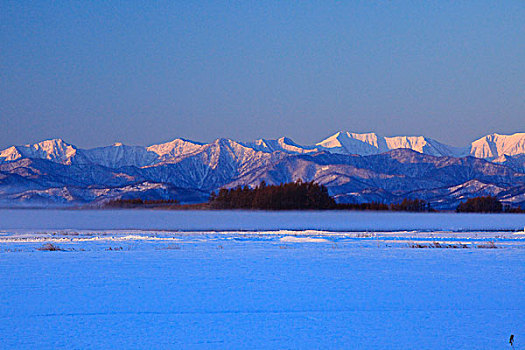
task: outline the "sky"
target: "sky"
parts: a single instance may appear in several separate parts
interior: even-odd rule
[[[463,146],[484,135],[495,132],[505,134],[525,131],[525,6],[524,0],[504,1],[379,1],[95,1],[0,1],[0,148],[58,137],[83,148],[113,144],[117,141],[133,145],[151,145],[180,137],[205,142],[221,137],[245,141],[286,136],[301,144],[313,144],[340,130],[356,132],[375,132],[386,136],[405,135],[424,135],[452,145]]]

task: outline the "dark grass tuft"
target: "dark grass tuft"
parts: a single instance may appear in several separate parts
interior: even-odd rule
[[[38,248],[37,249],[37,250],[42,251],[63,251],[65,250],[55,245],[50,243],[47,243],[42,246]]]

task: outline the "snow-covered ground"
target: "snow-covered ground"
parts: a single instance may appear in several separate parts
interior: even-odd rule
[[[101,348],[251,348],[446,349],[511,349],[508,341],[510,334],[515,334],[515,349],[525,349],[525,215],[477,215],[304,212],[298,213],[222,212],[0,210],[0,348],[12,349]],[[41,246],[50,242],[63,251],[40,251]]]

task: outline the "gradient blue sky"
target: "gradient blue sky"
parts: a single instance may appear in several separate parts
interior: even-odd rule
[[[525,4],[524,0],[506,1],[213,1],[0,1],[0,147],[58,137],[82,147],[106,145],[116,141],[145,145],[182,137],[207,142],[219,137],[247,140],[286,135],[303,144],[314,143],[339,130],[362,132],[373,131],[386,135],[425,135],[453,145],[464,145],[488,132],[511,133],[525,130]]]

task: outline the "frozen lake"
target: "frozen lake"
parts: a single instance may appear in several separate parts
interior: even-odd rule
[[[525,348],[525,249],[524,215],[489,215],[293,212],[287,213],[237,212],[92,211],[0,210],[0,338],[5,349],[105,348],[240,348],[459,349],[509,349],[509,334],[515,334],[516,350]],[[63,251],[39,251],[47,243],[53,244]]]
[[[213,230],[219,231],[230,230],[308,230],[348,231],[435,230],[466,231],[481,230],[525,230],[525,214],[466,214],[444,213],[406,213],[339,211],[301,211],[279,212],[251,211],[176,211],[154,210],[48,210],[0,209],[0,229],[122,229],[159,230],[198,230],[202,231]]]

